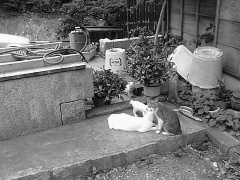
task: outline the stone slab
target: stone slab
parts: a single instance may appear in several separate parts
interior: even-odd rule
[[[86,119],[85,108],[85,100],[75,100],[77,101],[62,103],[60,104],[61,114],[62,121],[62,125],[65,125],[73,123],[79,122]]]
[[[206,133],[203,127],[199,126],[198,124],[182,115],[179,115],[184,135],[180,136],[168,137],[158,134],[153,131],[144,133],[134,132],[127,132],[108,129],[107,119],[109,115],[105,115],[77,123],[56,128],[0,142],[0,180],[13,179],[12,177],[19,180],[24,177],[20,173],[24,171],[24,176],[33,177],[32,180],[39,179],[34,177],[41,172],[49,174],[52,179],[65,180],[65,179],[72,180],[81,175],[89,173],[93,170],[98,170],[107,169],[130,163],[138,159],[158,151],[164,152],[169,151],[203,137]],[[130,109],[122,112],[132,114],[132,110]]]

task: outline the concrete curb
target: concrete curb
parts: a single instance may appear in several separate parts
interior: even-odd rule
[[[240,162],[240,143],[237,139],[230,135],[226,132],[224,132],[216,131],[215,129],[211,128],[206,128],[207,134],[210,140],[214,146],[220,149],[221,153],[222,153],[229,156],[231,162]]]
[[[183,146],[185,146],[199,140],[203,139],[207,134],[205,129],[191,134],[179,136],[170,137],[153,142],[140,147],[128,150],[129,151],[119,152],[98,158],[88,160],[84,162],[63,167],[54,169],[52,173],[53,180],[64,180],[68,179],[69,180],[73,177],[81,177],[85,175],[103,170],[109,170],[113,168],[133,163],[137,160],[155,153],[161,153],[172,152],[178,149]]]
[[[231,161],[239,161],[240,163],[240,143],[237,139],[230,135],[226,132],[220,132],[212,128],[206,128],[206,134],[209,138],[212,144],[216,147],[220,149],[221,153],[222,153],[229,156]],[[113,104],[109,106],[110,108],[101,107],[92,109],[87,112],[87,118],[92,118],[120,111],[133,108],[130,106],[129,102],[130,100],[119,103]],[[137,98],[133,100],[137,100],[141,102],[146,103],[146,99],[143,97],[137,97]]]

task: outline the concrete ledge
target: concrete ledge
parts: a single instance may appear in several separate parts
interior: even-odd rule
[[[107,119],[108,115],[93,118],[85,121],[52,129],[0,142],[0,180],[10,179],[21,180],[26,179],[37,180],[41,179],[54,180],[72,180],[85,174],[89,174],[93,171],[108,169],[126,164],[132,163],[138,159],[158,152],[163,153],[169,151],[173,151],[180,147],[191,143],[197,141],[206,136],[206,130],[190,119],[184,117],[183,115],[179,114],[180,119],[184,135],[180,136],[169,137],[157,134],[153,131],[144,133],[134,132],[127,132],[108,129]],[[131,109],[130,109],[122,112],[133,114]]]

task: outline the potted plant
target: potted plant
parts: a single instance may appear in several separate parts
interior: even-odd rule
[[[240,90],[235,90],[237,91],[234,91],[232,95],[231,100],[232,109],[237,110],[235,111],[240,111]]]
[[[225,86],[225,85],[224,81],[220,81],[219,79],[219,87],[218,87],[216,92],[217,98],[216,102],[215,103],[216,106],[220,107],[220,108],[225,110],[226,109],[230,106],[232,93],[231,91],[226,89]]]
[[[103,105],[106,101],[109,102],[111,102],[112,98],[117,97],[117,98],[121,98],[121,94],[123,94],[127,84],[127,81],[119,74],[113,73],[110,69],[106,70],[102,68],[101,70],[94,70],[93,73],[94,93],[94,97],[92,98],[94,105],[94,107],[98,107]]]
[[[196,116],[202,118],[209,114],[209,113],[212,114],[215,112],[217,112],[220,108],[214,105],[215,100],[216,102],[217,96],[215,94],[208,91],[203,91],[205,92],[198,92],[193,94],[192,99],[192,107],[194,116]]]
[[[138,39],[132,42],[130,46],[126,52],[128,58],[127,61],[127,68],[126,68],[128,75],[134,78],[144,86],[144,93],[146,96],[146,89],[150,87],[155,87],[159,91],[154,94],[152,91],[152,96],[156,96],[160,95],[160,87],[169,77],[171,70],[173,70],[173,66],[174,64],[169,57],[169,56],[178,45],[182,43],[182,38],[179,36],[175,36],[171,34],[166,34],[163,36],[159,37],[158,44],[154,46],[153,34],[145,29],[146,27],[142,28],[138,28],[139,34]]]

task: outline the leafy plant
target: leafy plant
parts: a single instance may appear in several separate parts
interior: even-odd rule
[[[194,93],[192,99],[193,103],[192,104],[193,111],[195,116],[202,118],[209,114],[209,111],[215,110],[214,102],[217,98],[217,96],[215,94],[208,91],[206,91],[202,92]]]
[[[98,44],[92,43],[93,44],[88,44],[84,50],[84,52],[90,52],[92,50],[97,48]]]
[[[223,101],[226,102],[230,103],[228,102],[232,101],[230,99],[232,95],[232,92],[231,91],[226,89],[225,86],[225,85],[224,81],[219,80],[218,83],[219,81],[219,87],[218,87],[216,92],[217,96],[217,100]]]
[[[9,12],[26,13],[52,13],[57,12],[59,13],[63,3],[65,2],[62,0],[23,0],[25,1],[19,0],[1,0],[1,6],[0,8],[4,10],[5,12]]]
[[[211,114],[208,115],[203,118],[203,123],[207,123],[209,126],[218,128],[221,131],[236,131],[240,130],[240,119],[236,117],[235,116],[234,111],[231,109],[226,110],[220,109],[218,112]]]
[[[137,40],[133,41],[130,46],[127,50],[128,59],[127,63],[127,67],[126,69],[128,74],[147,87],[151,84],[156,83],[161,84],[169,78],[170,73],[173,69],[174,63],[170,60],[169,56],[178,45],[182,43],[182,38],[178,36],[175,36],[171,34],[166,34],[163,36],[159,37],[158,43],[156,49],[154,44],[153,37],[151,37],[152,33],[146,29],[146,27],[138,28],[139,32],[139,36]]]
[[[193,102],[192,98],[193,94],[191,89],[183,89],[185,90],[181,90],[179,93],[179,101],[177,103],[181,106],[187,106],[191,107]]]
[[[97,98],[106,97],[110,100],[115,97],[116,97],[120,98],[120,94],[124,93],[125,87],[126,89],[127,81],[119,74],[113,73],[110,69],[106,70],[104,69],[100,69],[102,70],[97,70],[93,71],[93,76],[94,82],[93,80],[94,86],[94,97]]]
[[[62,9],[63,13],[67,15],[61,20],[61,24],[58,28],[57,33],[59,37],[66,38],[71,31],[72,30],[77,26],[91,26],[95,24],[96,23],[92,24],[90,23],[94,20],[100,20],[100,19],[106,22],[108,26],[115,26],[119,24],[117,23],[123,24],[121,23],[125,23],[126,19],[122,18],[120,19],[116,18],[121,14],[122,15],[125,10],[126,2],[125,0],[104,0],[106,1],[98,0],[92,1],[78,0],[74,0],[70,3],[66,4],[65,3]],[[91,17],[92,21],[89,21],[89,17]]]

